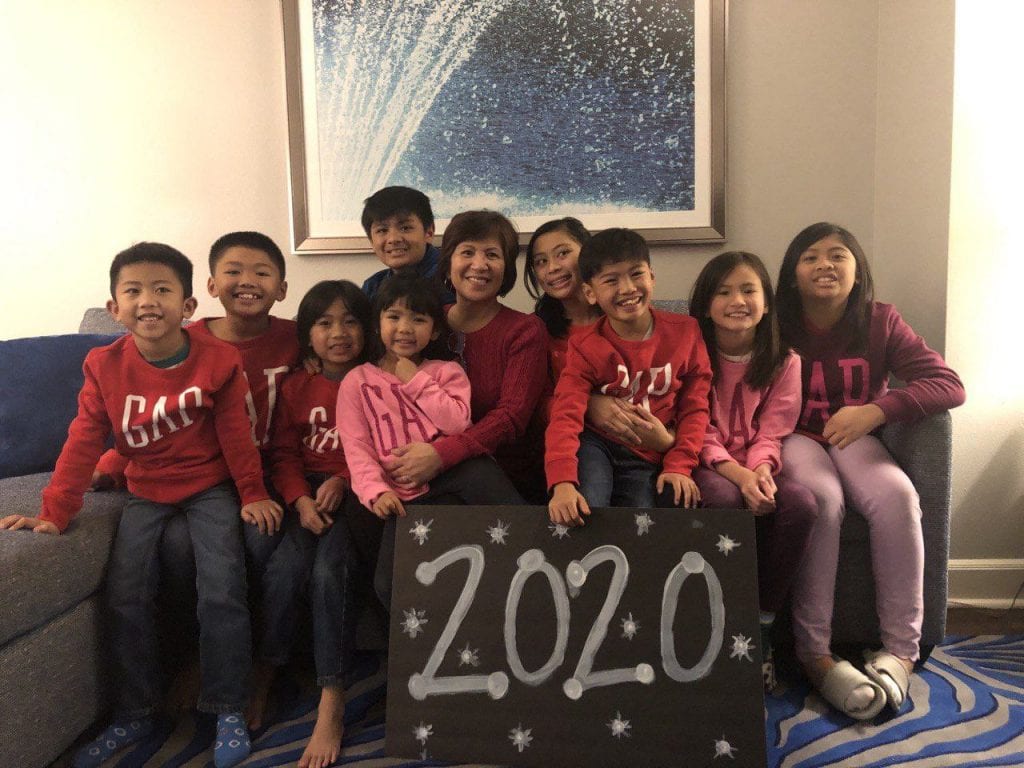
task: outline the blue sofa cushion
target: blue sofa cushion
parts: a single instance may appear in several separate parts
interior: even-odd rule
[[[70,334],[37,337],[0,341],[0,479],[52,470],[67,435],[68,426],[77,412],[77,395],[83,383],[82,363],[87,352],[95,347],[112,343],[118,335]]]

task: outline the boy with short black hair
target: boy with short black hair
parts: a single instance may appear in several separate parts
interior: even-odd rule
[[[431,242],[434,232],[434,217],[428,196],[418,190],[402,186],[391,186],[379,190],[364,201],[361,223],[369,239],[375,255],[387,267],[371,275],[362,285],[363,292],[372,300],[384,280],[400,270],[413,270],[418,276],[435,279],[440,253]],[[443,304],[450,304],[456,301],[451,287],[440,287]]]
[[[220,768],[240,763],[251,750],[242,714],[252,659],[243,546],[238,515],[247,520],[282,514],[264,487],[259,453],[252,441],[245,400],[247,388],[239,354],[231,345],[181,327],[197,306],[192,294],[192,265],[182,253],[162,243],[140,243],[116,255],[110,269],[111,295],[107,310],[131,332],[110,345],[90,351],[83,365],[85,376],[77,414],[42,500],[40,517],[9,516],[0,521],[0,528],[27,528],[40,533],[60,534],[80,509],[96,463],[112,430],[118,452],[128,459],[126,475],[130,496],[118,525],[107,581],[107,597],[113,616],[111,649],[119,675],[117,720],[76,755],[77,767],[98,766],[115,752],[150,733],[159,703],[160,679],[153,608],[159,577],[158,545],[167,520],[182,514],[187,523],[197,557],[202,685],[198,709],[218,714],[215,764]]]
[[[553,492],[548,508],[553,523],[579,526],[592,506],[695,506],[700,494],[690,475],[697,463],[709,417],[708,400],[712,371],[698,324],[693,318],[652,309],[654,279],[647,242],[635,231],[615,228],[600,232],[583,245],[578,262],[586,300],[600,306],[605,315],[578,334],[570,337],[565,366],[555,390],[545,441],[545,466],[548,488]],[[640,407],[636,411],[654,433],[656,449],[628,445],[583,423],[589,395],[596,393],[614,395]]]

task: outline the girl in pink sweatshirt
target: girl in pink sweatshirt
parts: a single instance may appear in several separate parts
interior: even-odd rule
[[[715,257],[703,268],[693,288],[689,312],[698,320],[712,364],[713,382],[710,398],[710,419],[698,466],[692,475],[701,492],[702,506],[712,508],[748,508],[756,515],[763,670],[766,688],[774,688],[775,678],[770,634],[776,612],[782,608],[804,557],[817,507],[812,493],[783,472],[780,441],[794,430],[799,413],[801,393],[799,357],[781,345],[771,280],[761,260],[754,254],[734,250]]]

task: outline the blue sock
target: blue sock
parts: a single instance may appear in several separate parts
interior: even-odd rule
[[[247,757],[251,751],[250,737],[242,714],[238,713],[218,714],[216,740],[214,746],[214,763],[217,768],[229,768],[239,763]]]
[[[131,720],[117,720],[92,741],[83,747],[76,753],[73,763],[74,768],[95,768],[100,765],[121,749],[138,741],[150,734],[153,728],[153,722],[150,717]]]

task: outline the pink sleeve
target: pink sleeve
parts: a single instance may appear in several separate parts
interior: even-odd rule
[[[454,362],[443,362],[422,367],[410,381],[403,385],[403,391],[430,422],[446,435],[458,434],[466,430],[471,424],[470,407],[471,390],[469,379],[460,365]]]
[[[800,414],[801,400],[801,370],[800,357],[791,352],[765,394],[765,399],[760,407],[758,415],[758,428],[747,450],[747,468],[752,470],[762,464],[769,464],[773,475],[781,471],[781,439],[793,432]]]
[[[886,364],[895,376],[906,384],[902,387],[893,389],[873,402],[885,413],[887,422],[913,421],[961,405],[965,399],[964,386],[957,374],[946,364],[941,355],[928,347],[924,340],[905,321],[893,307],[887,322]]]
[[[723,435],[714,418],[717,408],[717,391],[713,386],[709,393],[709,410],[710,414],[708,426],[704,436],[703,446],[701,450],[700,460],[707,467],[713,469],[716,463],[733,460],[724,445]]]
[[[387,481],[385,472],[380,463],[376,447],[373,441],[369,423],[361,402],[361,384],[364,379],[358,369],[349,373],[342,381],[338,394],[336,413],[339,434],[342,440],[347,466],[350,473],[352,489],[365,507],[369,509],[377,498],[383,493],[393,489]]]
[[[462,433],[439,438],[432,445],[438,453],[445,468],[449,468],[473,456],[492,455],[498,447],[512,442],[524,434],[536,407],[547,377],[547,336],[542,322],[534,316],[529,316],[532,321],[524,325],[520,331],[509,330],[507,364],[501,375],[500,397],[494,407]]]

